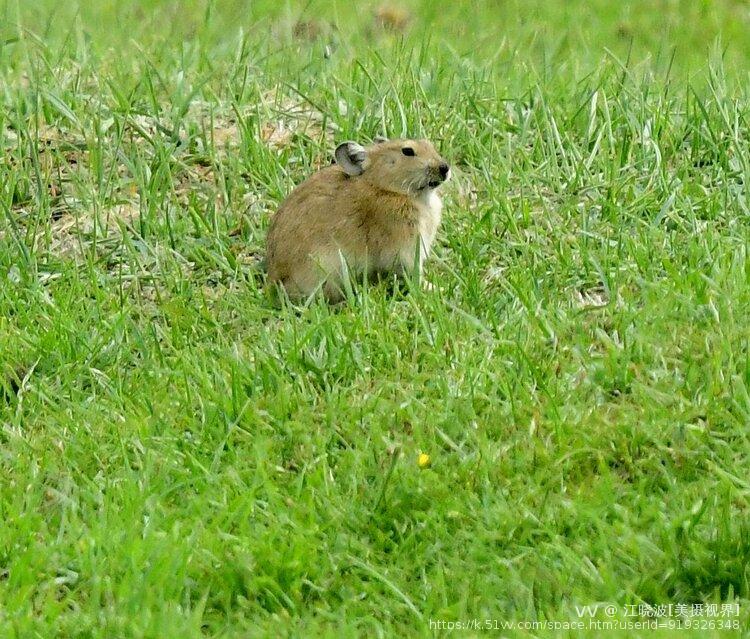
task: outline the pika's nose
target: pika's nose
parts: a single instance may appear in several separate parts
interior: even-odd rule
[[[444,162],[442,162],[438,167],[439,172],[442,178],[445,179],[448,175],[450,168],[448,164]]]

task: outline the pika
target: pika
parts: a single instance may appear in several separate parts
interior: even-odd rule
[[[267,237],[266,265],[270,284],[283,287],[290,299],[305,299],[320,289],[329,302],[338,302],[345,296],[345,280],[349,277],[374,279],[389,274],[403,276],[416,271],[421,274],[424,261],[428,256],[441,220],[442,204],[438,189],[451,175],[450,167],[428,140],[395,139],[376,142],[366,147],[351,141],[344,142],[335,149],[335,163],[315,173],[291,192],[272,219]]]

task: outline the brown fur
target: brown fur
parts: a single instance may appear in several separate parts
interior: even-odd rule
[[[283,287],[291,299],[307,298],[320,286],[329,301],[338,301],[344,294],[343,280],[348,272],[356,277],[411,272],[415,265],[420,269],[433,241],[439,224],[442,205],[436,193],[437,186],[448,177],[447,166],[430,142],[423,140],[394,140],[371,145],[364,150],[354,143],[353,150],[364,151],[364,160],[356,165],[349,164],[346,156],[337,156],[343,166],[331,165],[314,174],[291,192],[272,220],[267,239],[267,264],[269,282]],[[404,156],[403,147],[414,149],[414,157]]]

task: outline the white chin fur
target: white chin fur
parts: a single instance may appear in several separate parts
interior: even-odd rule
[[[432,210],[435,210],[439,212],[442,207],[442,202],[435,188],[428,188],[423,189],[418,198],[422,203]]]

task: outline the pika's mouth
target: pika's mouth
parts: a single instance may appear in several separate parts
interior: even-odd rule
[[[422,188],[437,188],[447,180],[450,176],[450,168],[448,164],[443,161],[441,164],[428,172],[426,178],[426,185]]]
[[[432,188],[433,189],[438,187],[443,184],[446,180],[446,178],[440,175],[428,175],[425,182],[423,184],[422,189]]]

